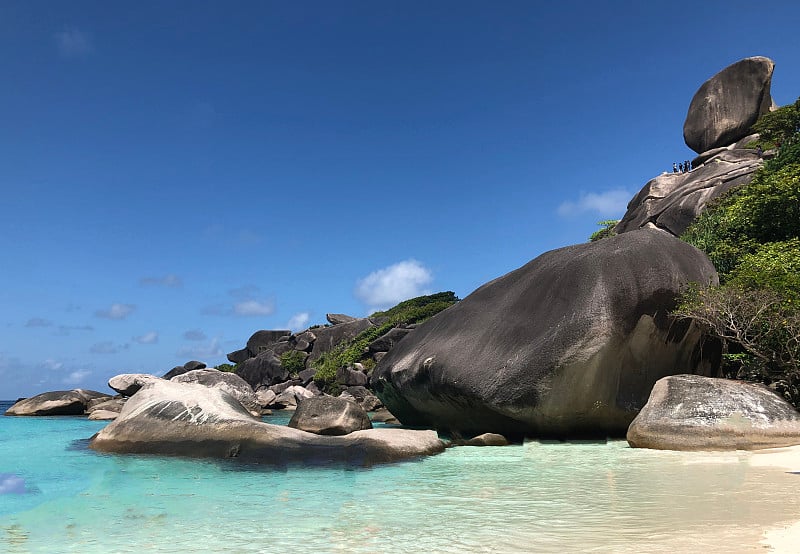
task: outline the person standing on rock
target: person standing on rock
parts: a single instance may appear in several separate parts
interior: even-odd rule
[[[674,161],[673,166],[673,173],[677,173],[678,171],[676,163]]]
[[[678,166],[679,170],[680,173],[684,173],[684,169],[682,161]]]

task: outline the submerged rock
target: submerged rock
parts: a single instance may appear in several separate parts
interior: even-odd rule
[[[660,231],[643,229],[591,243],[573,246],[545,253],[526,265],[483,286],[458,303],[422,323],[387,354],[373,371],[372,386],[384,405],[405,425],[455,431],[467,436],[493,431],[508,436],[621,436],[646,401],[655,381],[680,369],[709,374],[717,370],[719,349],[702,348],[702,333],[691,324],[674,322],[667,316],[680,290],[689,282],[714,283],[718,280],[713,266],[701,251]]]
[[[321,435],[344,435],[357,431],[372,428],[372,424],[365,410],[356,403],[343,398],[328,396],[320,396],[307,398],[300,402],[288,425],[290,427]]]
[[[86,409],[87,397],[76,390],[67,391],[51,391],[18,401],[4,413],[8,416],[42,416],[65,415],[82,415]]]
[[[695,375],[676,375],[659,380],[655,385],[647,403],[628,428],[627,439],[631,447],[670,450],[750,450],[788,446],[800,444],[800,414],[785,400],[762,385],[740,381],[707,378]]]
[[[292,428],[264,423],[250,415],[239,402],[222,390],[191,384],[166,381],[153,381],[144,387],[126,403],[119,417],[94,436],[89,443],[91,448],[104,452],[227,458],[236,457],[259,462],[276,464],[341,462],[362,465],[390,462],[440,453],[445,449],[435,432],[394,429],[373,429],[354,432],[344,436],[322,436]]]
[[[729,145],[746,136],[760,115],[768,112],[773,104],[770,91],[774,65],[773,61],[764,57],[751,57],[739,61],[727,67],[712,77],[701,86],[692,99],[684,125],[683,132],[686,144],[698,154],[717,147]]]

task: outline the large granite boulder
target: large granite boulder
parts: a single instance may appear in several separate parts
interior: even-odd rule
[[[282,338],[291,334],[290,330],[258,330],[248,340],[245,348],[228,354],[227,357],[230,362],[234,364],[242,363],[248,359],[257,356],[258,354],[267,350]]]
[[[20,400],[10,407],[4,414],[8,416],[42,416],[65,415],[82,415],[86,408],[87,400],[85,396],[75,390],[57,391],[47,392],[28,398]]]
[[[423,323],[397,345],[377,364],[372,377],[373,388],[386,407],[405,425],[438,428],[469,436],[492,431],[507,436],[621,436],[646,401],[655,381],[680,369],[708,375],[718,370],[719,349],[703,343],[703,334],[691,323],[674,321],[667,316],[680,290],[689,282],[717,283],[717,274],[704,253],[661,231],[644,229],[594,242],[564,248],[545,253],[524,266],[477,289],[471,295]]]
[[[243,379],[255,390],[284,382],[289,378],[289,373],[283,366],[280,360],[271,349],[260,352],[257,356],[248,359],[238,365],[234,372]]]
[[[647,403],[628,428],[627,439],[631,447],[671,450],[750,450],[788,446],[800,444],[800,414],[785,400],[764,386],[747,382],[707,378],[695,375],[676,375],[659,380],[655,385]]]
[[[248,460],[272,464],[341,462],[362,465],[390,462],[439,453],[445,449],[435,432],[392,429],[373,429],[355,432],[345,436],[322,436],[287,427],[264,423],[250,415],[238,401],[220,389],[163,380],[149,383],[127,402],[119,417],[90,439],[90,447],[101,452],[228,458],[237,457]]]
[[[640,228],[658,228],[679,237],[705,208],[709,202],[736,186],[749,183],[762,161],[755,150],[744,148],[740,145],[732,145],[731,149],[720,149],[700,166],[688,173],[665,173],[649,181],[629,203],[626,213],[614,229],[618,233],[623,233]]]
[[[135,394],[140,388],[146,384],[156,380],[161,380],[160,378],[150,374],[120,374],[109,379],[108,386],[113,390],[123,395],[129,397]]]
[[[731,144],[747,135],[750,129],[760,115],[768,112],[772,105],[770,90],[774,64],[770,59],[763,57],[751,57],[739,61],[727,67],[706,81],[695,94],[691,102],[684,125],[683,132],[686,144],[698,154],[714,148]]]
[[[177,366],[172,369],[162,376],[163,379],[169,380],[176,376],[181,375],[190,371],[201,369],[204,369],[208,366],[203,362],[193,360],[186,363],[182,366]]]
[[[343,398],[328,396],[319,396],[305,399],[299,404],[288,425],[293,428],[321,435],[345,435],[353,432],[372,428],[372,424],[365,410],[358,404]]]
[[[220,371],[216,369],[196,369],[177,376],[171,379],[173,382],[188,383],[196,383],[205,386],[219,388],[223,390],[238,400],[248,411],[257,416],[261,414],[261,403],[251,386],[239,376],[233,373]]]

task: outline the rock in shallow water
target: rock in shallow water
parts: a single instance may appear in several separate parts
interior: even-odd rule
[[[762,385],[740,381],[707,378],[695,375],[676,375],[659,380],[655,385],[647,403],[629,427],[626,438],[632,447],[668,450],[752,450],[796,445],[800,444],[800,414],[785,400]]]
[[[372,428],[372,424],[365,410],[355,402],[339,397],[320,396],[303,399],[299,404],[288,425],[290,427],[321,435],[345,435],[353,432]]]
[[[4,414],[8,416],[41,416],[64,415],[82,415],[86,408],[87,400],[86,396],[75,390],[68,391],[55,391],[43,393],[29,398],[20,400],[10,407]]]
[[[154,381],[145,386],[127,402],[119,417],[92,438],[89,446],[98,451],[114,453],[143,453],[197,457],[238,458],[273,464],[339,462],[362,465],[390,462],[443,452],[444,445],[435,432],[392,429],[373,429],[355,432],[340,437],[316,435],[295,429],[264,423],[250,415],[239,402],[223,391],[194,384]]]

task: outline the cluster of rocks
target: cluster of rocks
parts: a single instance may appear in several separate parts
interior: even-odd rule
[[[747,146],[759,138],[757,134],[751,134],[751,128],[759,117],[774,107],[770,92],[774,63],[769,58],[751,57],[732,64],[705,82],[692,99],[684,125],[685,143],[699,155],[691,163],[693,170],[687,173],[665,173],[649,181],[629,203],[626,213],[614,229],[617,234],[641,228],[654,228],[665,231],[675,236],[680,236],[712,200],[734,187],[748,183],[762,163],[762,158],[771,156],[773,152],[763,152]]]
[[[229,353],[227,359],[236,365],[235,373],[243,379],[253,388],[262,405],[270,409],[295,408],[302,399],[321,395],[325,384],[315,381],[316,370],[312,365],[322,356],[335,348],[352,340],[364,331],[378,327],[385,322],[380,318],[356,318],[342,314],[326,314],[329,325],[310,328],[298,333],[282,330],[258,330],[248,339],[245,348]],[[369,373],[363,364],[355,363],[350,366],[337,368],[335,383],[342,396],[360,403],[368,412],[382,408],[380,400],[369,390]],[[392,328],[368,344],[363,354],[376,362],[380,361],[393,346],[414,330],[415,325],[405,325]]]
[[[113,419],[120,410],[124,402],[123,396],[114,396],[96,391],[84,389],[73,389],[71,390],[46,392],[29,398],[20,399],[4,413],[9,416],[48,416],[71,415],[88,415],[90,419]]]

